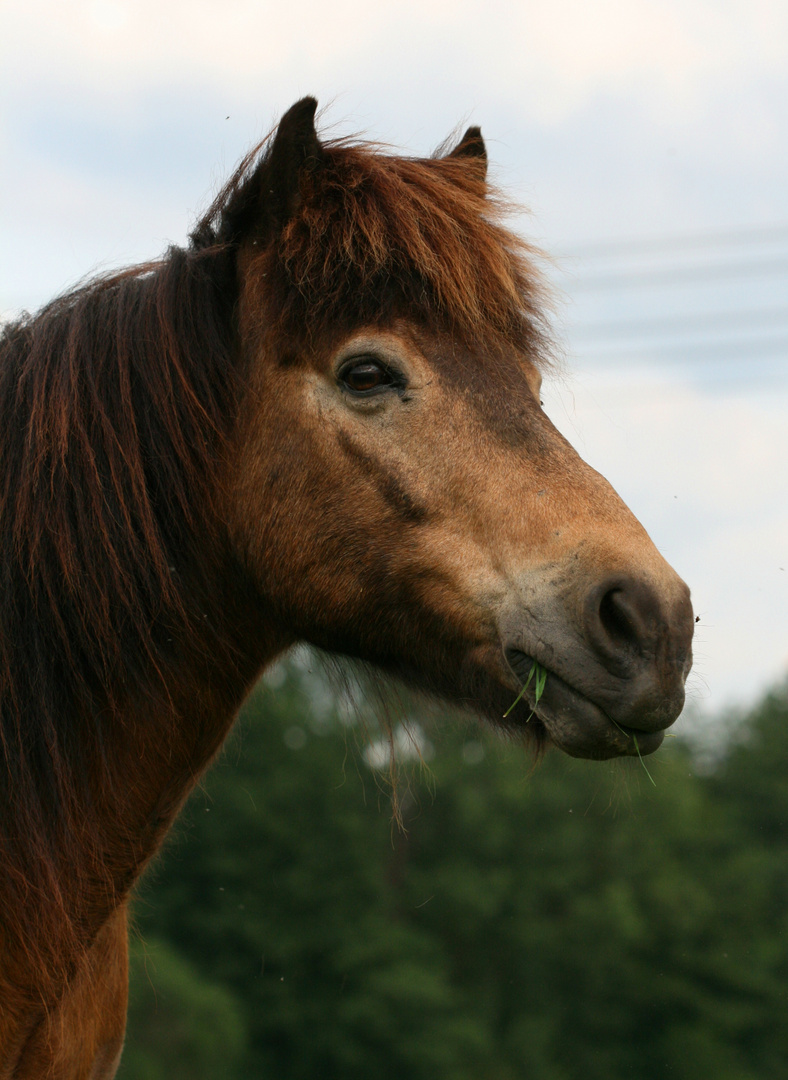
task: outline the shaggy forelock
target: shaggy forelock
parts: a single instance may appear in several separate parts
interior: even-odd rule
[[[536,264],[537,252],[503,224],[511,209],[486,183],[478,162],[468,158],[412,159],[383,154],[373,145],[338,142],[324,146],[321,162],[302,176],[298,211],[271,244],[261,247],[249,268],[247,287],[268,333],[321,335],[333,329],[380,323],[400,314],[459,336],[466,343],[486,350],[515,347],[543,366],[550,362],[549,335],[544,317],[545,291]]]

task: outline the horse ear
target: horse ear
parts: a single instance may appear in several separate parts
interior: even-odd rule
[[[482,178],[486,178],[487,166],[487,156],[485,144],[481,133],[481,129],[477,126],[471,126],[466,131],[457,147],[446,156],[451,159],[464,158],[473,159],[480,171]]]
[[[264,188],[259,194],[269,223],[281,228],[293,217],[298,208],[300,200],[300,183],[303,172],[317,167],[322,156],[322,149],[316,133],[314,120],[317,103],[314,97],[305,97],[292,106],[283,116],[280,122],[269,153],[264,162],[261,178]]]
[[[248,162],[243,162],[238,172],[191,235],[193,246],[198,249],[221,243],[238,244],[245,236],[257,243],[270,241],[293,217],[299,207],[301,178],[304,170],[317,168],[323,152],[315,130],[314,119],[317,103],[313,97],[305,97],[290,108],[282,118],[266,154],[250,175],[244,176]]]

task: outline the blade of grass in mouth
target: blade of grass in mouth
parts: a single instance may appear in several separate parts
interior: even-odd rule
[[[522,698],[531,682],[535,677],[534,690],[534,705],[537,705],[543,694],[547,675],[547,671],[534,659],[526,681],[515,700],[503,716],[507,718]],[[533,710],[528,718],[529,721],[533,714]]]

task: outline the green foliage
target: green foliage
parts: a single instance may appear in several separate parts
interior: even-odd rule
[[[165,943],[151,940],[144,943],[132,937],[130,961],[130,994],[128,1023],[133,1036],[127,1043],[118,1080],[132,1076],[137,1080],[171,1080],[178,1077],[188,1077],[192,1080],[212,1080],[223,1075],[232,1076],[235,1068],[241,1064],[246,1050],[246,1034],[238,1003],[229,990],[203,976],[191,963]]]
[[[141,890],[135,913],[153,961],[136,968],[123,1080],[213,1076],[239,1080],[366,1079],[555,1080],[715,1076],[715,1080],[767,1080],[783,1076],[788,1036],[783,1016],[788,975],[788,694],[773,694],[742,728],[742,738],[714,775],[697,776],[689,753],[675,740],[648,763],[658,786],[648,785],[636,759],[609,764],[576,762],[555,754],[534,770],[520,746],[505,746],[456,717],[446,717],[429,736],[437,752],[429,765],[401,766],[401,803],[406,833],[394,827],[384,778],[364,764],[362,729],[348,724],[343,703],[312,677],[290,664],[283,685],[253,694],[227,750],[191,801],[176,834]]]

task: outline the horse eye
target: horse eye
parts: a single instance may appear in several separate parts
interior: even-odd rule
[[[395,380],[391,372],[377,361],[370,360],[356,361],[348,366],[340,373],[340,381],[352,392],[358,394],[364,394],[393,384]]]

